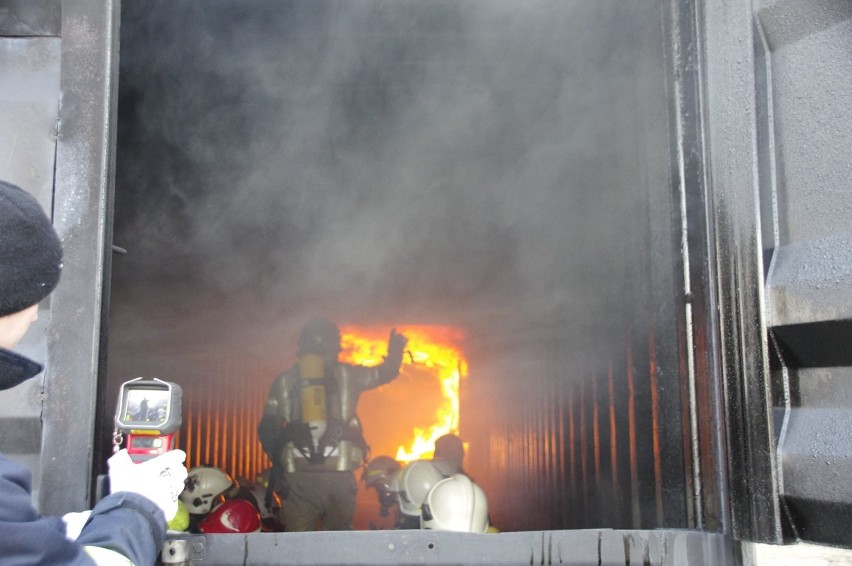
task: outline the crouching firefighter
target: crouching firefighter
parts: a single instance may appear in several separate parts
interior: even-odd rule
[[[258,428],[258,436],[273,464],[267,495],[272,496],[274,490],[282,495],[281,519],[286,531],[335,530],[352,530],[357,484],[353,471],[365,461],[368,451],[356,410],[360,394],[364,391],[389,383],[398,375],[407,338],[392,329],[389,338],[387,356],[381,365],[370,367],[342,363],[337,360],[341,349],[339,328],[326,319],[313,319],[301,330],[297,363],[278,377],[272,384]]]

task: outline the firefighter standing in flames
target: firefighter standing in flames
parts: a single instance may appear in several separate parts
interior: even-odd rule
[[[310,531],[318,528],[320,521],[324,530],[352,530],[357,485],[353,471],[363,463],[368,450],[356,412],[357,404],[361,392],[389,383],[398,375],[407,338],[392,329],[388,342],[388,353],[383,363],[374,368],[338,362],[338,356],[341,350],[339,328],[326,319],[314,319],[305,325],[300,334],[298,363],[279,376],[272,385],[258,429],[259,439],[273,463],[269,491],[277,487],[282,494],[282,520],[286,531]]]

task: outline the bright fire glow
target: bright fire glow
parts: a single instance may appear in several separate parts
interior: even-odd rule
[[[459,331],[442,327],[418,326],[409,326],[396,329],[409,339],[403,359],[403,372],[406,365],[414,365],[434,376],[440,382],[442,402],[435,412],[435,422],[424,428],[415,428],[412,433],[413,438],[408,446],[399,445],[395,459],[404,462],[431,457],[434,450],[434,443],[439,437],[449,433],[458,434],[459,420],[459,387],[461,378],[467,376],[467,363],[458,345],[461,340]],[[387,330],[377,331],[343,327],[341,361],[349,363],[371,366],[380,364],[387,352]]]

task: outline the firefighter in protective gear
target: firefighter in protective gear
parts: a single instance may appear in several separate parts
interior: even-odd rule
[[[432,460],[415,460],[406,465],[395,477],[390,489],[397,493],[399,507],[396,528],[401,529],[420,529],[420,521],[421,507],[429,491],[439,482],[447,477],[438,465]]]
[[[377,456],[369,461],[364,471],[362,478],[368,489],[374,489],[377,493],[380,505],[380,515],[384,517],[389,515],[389,508],[397,503],[397,494],[391,488],[391,483],[401,468],[399,462],[388,456]]]
[[[488,510],[487,499],[482,489],[464,474],[456,474],[439,482],[432,487],[426,497],[421,508],[421,528],[426,529],[476,533],[485,533],[489,531]]]
[[[320,522],[325,530],[352,530],[357,485],[353,472],[367,457],[368,449],[356,411],[359,397],[362,392],[388,383],[398,376],[407,339],[394,330],[390,332],[387,355],[381,365],[370,367],[342,363],[337,360],[341,349],[339,328],[326,319],[313,319],[305,325],[299,336],[299,362],[280,375],[272,384],[258,428],[258,436],[273,465],[267,495],[275,489],[282,494],[282,520],[287,531],[314,531]]]
[[[435,442],[433,461],[440,467],[447,477],[458,473],[465,473],[463,466],[464,454],[464,448],[463,443],[459,436],[451,433],[439,437]]]
[[[190,514],[201,515],[209,513],[216,504],[221,502],[224,498],[237,492],[239,486],[228,474],[218,468],[206,466],[200,466],[190,469],[184,484],[184,489],[178,498],[186,507]]]
[[[244,478],[238,480],[240,487],[236,495],[233,496],[234,499],[244,499],[254,506],[260,515],[261,523],[261,530],[264,532],[279,532],[283,531],[283,525],[281,525],[278,515],[280,514],[281,504],[280,497],[274,493],[268,505],[266,501],[266,487],[259,484],[251,484]]]

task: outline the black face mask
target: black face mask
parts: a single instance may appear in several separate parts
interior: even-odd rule
[[[37,375],[43,370],[43,366],[21,355],[11,351],[0,348],[0,390],[9,389]]]

